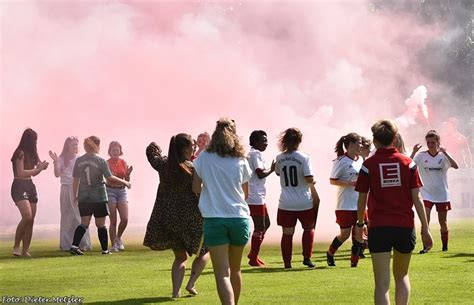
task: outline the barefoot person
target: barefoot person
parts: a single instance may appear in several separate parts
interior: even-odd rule
[[[248,157],[247,157],[252,173],[249,183],[249,195],[246,201],[249,206],[250,212],[254,225],[254,231],[252,235],[250,252],[248,256],[250,266],[264,267],[265,263],[260,259],[259,254],[260,248],[267,230],[270,226],[270,220],[265,202],[266,189],[265,185],[266,177],[274,171],[275,167],[275,163],[273,161],[270,168],[265,168],[265,163],[263,159],[262,152],[265,151],[268,145],[266,132],[262,130],[254,130],[249,137],[251,148]]]
[[[415,145],[411,156],[419,168],[421,179],[424,185],[421,189],[421,193],[423,200],[429,224],[431,211],[434,205],[438,214],[438,219],[440,226],[440,232],[442,243],[442,251],[448,251],[448,238],[449,231],[447,223],[447,213],[451,208],[447,177],[447,172],[451,167],[457,170],[458,164],[444,148],[440,146],[440,136],[435,130],[431,130],[425,135],[426,144],[429,150],[417,153],[421,148],[421,144]],[[420,253],[421,254],[428,252],[428,249],[424,246]]]
[[[110,254],[108,247],[108,236],[105,221],[108,214],[107,202],[108,202],[106,189],[104,183],[104,178],[107,183],[114,183],[123,185],[129,188],[132,186],[129,182],[112,175],[106,161],[98,155],[100,148],[100,139],[95,136],[90,136],[84,140],[84,148],[86,152],[83,156],[77,158],[73,170],[73,193],[78,204],[81,220],[81,224],[76,227],[73,239],[73,243],[70,249],[70,253],[76,255],[82,255],[84,254],[79,247],[81,241],[89,226],[93,214],[97,228],[98,236],[101,246],[102,254]]]
[[[419,189],[422,185],[416,165],[410,158],[400,153],[393,146],[398,129],[394,122],[389,120],[381,120],[372,125],[373,141],[377,150],[374,155],[363,162],[358,178],[355,189],[359,193],[358,206],[357,239],[361,242],[366,206],[368,202],[369,231],[368,236],[368,245],[372,260],[375,283],[374,300],[375,304],[390,304],[389,297],[390,277],[391,279],[390,264],[393,247],[393,274],[395,282],[395,304],[408,304],[410,289],[410,284],[408,272],[411,254],[415,246],[414,214],[412,209],[414,205],[421,223],[421,234],[423,242],[429,249],[432,243],[424,208],[419,195]]]
[[[191,275],[185,289],[192,295],[198,295],[195,285],[197,280],[208,261],[209,257],[205,246],[202,246],[203,220],[198,207],[198,198],[192,189],[192,183],[194,168],[191,160],[194,148],[194,143],[190,135],[181,133],[172,137],[170,141],[168,156],[163,156],[160,147],[155,143],[151,143],[146,150],[146,155],[151,166],[159,173],[160,181],[153,210],[147,228],[144,240],[144,245],[158,251],[172,249],[174,253],[174,259],[171,270],[172,286],[172,297],[177,298],[181,296],[181,286],[184,278],[187,260],[192,254],[196,255],[191,268]]]
[[[319,206],[319,197],[314,185],[315,183],[310,159],[308,155],[298,150],[299,146],[302,141],[302,134],[297,128],[289,128],[281,134],[279,144],[281,153],[276,158],[275,172],[280,178],[281,191],[277,219],[277,224],[282,227],[281,250],[285,269],[292,268],[291,261],[292,257],[293,239],[296,224],[299,219],[304,231],[302,237],[303,257],[303,264],[310,268],[316,267],[311,260],[313,247],[315,223]]]
[[[110,222],[109,232],[112,245],[112,251],[121,251],[125,249],[122,239],[122,236],[128,224],[128,206],[127,191],[124,185],[111,182],[106,184]],[[122,147],[120,143],[116,141],[112,141],[109,145],[108,153],[111,158],[106,161],[112,174],[112,175],[130,182],[130,175],[133,170],[133,166],[128,166],[124,159],[120,158],[123,154]],[[117,227],[118,214],[121,217]]]
[[[74,233],[81,220],[78,208],[74,201],[73,186],[72,188],[73,179],[72,174],[78,151],[78,139],[75,137],[69,137],[65,140],[61,155],[60,153],[59,158],[55,152],[49,151],[49,154],[53,161],[54,167],[54,175],[60,178],[61,189],[60,196],[60,209],[61,213],[60,224],[60,249],[63,251],[69,251],[72,245]],[[91,245],[89,232],[86,232],[79,246],[83,250],[91,250]]]
[[[45,161],[40,161],[37,151],[37,141],[38,135],[33,129],[29,128],[23,132],[19,145],[15,150],[11,158],[14,178],[11,188],[11,194],[12,198],[19,210],[21,215],[21,220],[17,226],[12,254],[15,256],[31,256],[29,251],[33,230],[33,226],[37,208],[38,198],[36,188],[31,178],[37,175],[47,168],[49,163]],[[22,250],[19,249],[22,242]]]
[[[249,239],[249,209],[245,199],[248,194],[248,182],[250,178],[251,171],[246,158],[244,149],[236,132],[236,126],[234,121],[223,117],[218,122],[207,149],[193,162],[196,170],[193,181],[193,189],[195,193],[200,194],[199,208],[204,218],[204,242],[209,248],[219,296],[221,304],[229,305],[238,304],[242,286],[241,263],[244,248]]]

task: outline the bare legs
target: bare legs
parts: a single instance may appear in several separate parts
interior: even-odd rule
[[[184,278],[187,260],[189,255],[184,251],[174,251],[175,259],[172,266],[172,297],[177,298],[181,296],[180,289]],[[188,282],[185,289],[192,295],[197,295],[198,293],[195,287],[195,283],[205,267],[209,259],[209,254],[207,253],[201,256],[198,256],[194,259],[191,270],[191,274]]]
[[[390,252],[385,252],[381,253],[371,253],[375,283],[374,302],[377,305],[386,305],[390,304],[389,296],[390,278]],[[410,292],[410,283],[408,275],[408,270],[411,257],[411,253],[407,254],[404,254],[394,250],[393,257],[393,273],[395,281],[395,301],[397,305],[403,305],[408,303]]]
[[[209,253],[206,253],[206,254],[198,256],[195,258],[192,264],[191,272],[190,277],[185,289],[192,295],[197,295],[198,293],[196,289],[195,288],[195,284],[198,278],[207,264],[210,258]]]
[[[109,233],[112,246],[115,246],[116,239],[121,240],[122,235],[128,224],[128,203],[108,203],[110,215],[109,214],[110,222]],[[117,215],[117,210],[120,217],[120,221],[117,228],[117,222],[118,218]]]
[[[240,296],[242,279],[240,267],[244,246],[235,246],[226,244],[224,245],[209,247],[212,262],[219,296],[222,305],[233,305],[237,304]]]
[[[29,250],[32,237],[33,228],[34,220],[36,213],[37,208],[36,203],[32,203],[27,200],[22,200],[16,203],[22,217],[17,227],[15,237],[14,245],[12,254],[16,256],[20,256],[21,255],[30,257]],[[20,244],[22,241],[23,245],[21,252],[20,251]]]

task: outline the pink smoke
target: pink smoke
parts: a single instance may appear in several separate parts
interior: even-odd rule
[[[373,121],[382,117],[395,117],[404,111],[404,101],[411,92],[399,90],[401,82],[411,89],[422,83],[428,87],[437,85],[419,73],[413,57],[438,33],[437,29],[425,27],[409,16],[384,14],[373,10],[363,1],[301,3],[264,2],[188,3],[132,1],[56,2],[2,2],[2,59],[0,197],[1,207],[0,224],[15,225],[20,217],[9,195],[12,176],[10,158],[26,126],[38,131],[40,157],[45,160],[49,149],[59,152],[65,137],[76,134],[81,140],[93,133],[101,138],[104,158],[110,141],[117,140],[123,145],[126,160],[135,167],[132,176],[133,186],[129,193],[131,222],[145,226],[152,208],[158,183],[157,175],[147,163],[143,150],[150,141],[157,141],[166,152],[170,135],[185,131],[196,137],[202,130],[212,132],[216,120],[223,115],[236,119],[239,134],[248,142],[248,136],[253,129],[267,130],[270,146],[265,154],[268,165],[277,153],[276,144],[278,133],[289,127],[299,127],[304,135],[302,150],[311,154],[319,192],[322,199],[316,239],[328,238],[338,230],[333,213],[335,190],[328,182],[334,144],[341,135],[354,131],[370,137],[369,128]],[[49,169],[34,179],[40,196],[36,223],[59,223],[59,182]],[[275,220],[280,186],[275,175],[267,179],[269,212]],[[277,237],[279,230],[274,221],[270,233]]]

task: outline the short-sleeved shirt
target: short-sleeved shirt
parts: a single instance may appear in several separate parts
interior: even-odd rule
[[[451,165],[445,154],[440,152],[433,156],[428,151],[424,151],[417,154],[414,158],[414,160],[418,167],[423,185],[420,191],[423,198],[425,200],[433,202],[449,202],[450,200],[447,178],[447,172]]]
[[[108,178],[111,174],[110,170],[105,160],[96,154],[86,154],[76,159],[73,171],[73,177],[80,180],[78,195],[78,202],[106,202],[108,201],[104,178]]]
[[[369,227],[381,227],[385,226],[394,227],[401,227],[414,228],[414,213],[412,209],[413,205],[411,190],[422,186],[421,180],[419,176],[416,164],[408,157],[398,152],[397,149],[393,148],[379,148],[374,155],[364,161],[355,188],[356,192],[368,193],[368,209]]]
[[[356,157],[355,160],[346,155],[342,155],[333,161],[333,165],[330,177],[331,180],[348,181],[356,181],[363,162],[362,158]],[[352,211],[357,210],[358,193],[355,191],[354,186],[337,186],[337,201],[336,210],[348,210]]]
[[[61,173],[60,178],[60,183],[63,185],[72,185],[73,180],[72,173],[73,175],[73,170],[75,163],[76,157],[75,157],[71,160],[69,160],[68,164],[65,164],[65,161],[63,157],[59,157],[57,162],[58,162],[57,166],[59,169]]]
[[[279,202],[279,209],[291,211],[301,211],[313,208],[313,204],[312,200],[311,191],[304,177],[314,176],[310,159],[308,155],[299,151],[294,151],[290,153],[282,153],[276,157],[275,172],[280,178],[281,192]]]
[[[203,180],[203,186],[199,201],[199,208],[203,217],[208,218],[216,217],[223,218],[249,218],[249,209],[242,187],[243,184],[249,181],[251,174],[251,170],[246,158],[221,157],[215,153],[211,153],[204,151],[193,161],[196,173]]]
[[[249,182],[249,195],[246,202],[250,205],[262,205],[265,203],[266,189],[265,184],[266,178],[260,179],[257,174],[255,169],[265,170],[265,163],[263,159],[262,152],[252,147],[247,158],[250,168],[252,173]]]

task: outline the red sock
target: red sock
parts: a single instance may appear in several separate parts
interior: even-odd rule
[[[287,235],[283,234],[281,240],[281,247],[282,255],[285,267],[291,267],[292,249],[292,247],[293,235]]]
[[[337,235],[333,240],[328,250],[328,252],[331,256],[335,256],[334,255],[338,249],[342,244],[343,243],[338,240]]]
[[[312,255],[313,248],[314,234],[314,229],[311,229],[313,230],[303,232],[302,240],[303,256],[305,258],[310,259]]]
[[[447,248],[448,244],[449,235],[449,231],[444,231],[446,232],[441,231],[441,237],[443,248]]]
[[[254,231],[252,235],[251,243],[251,247],[249,255],[248,254],[249,259],[256,259],[258,256],[262,242],[263,242],[264,233],[261,231]]]

